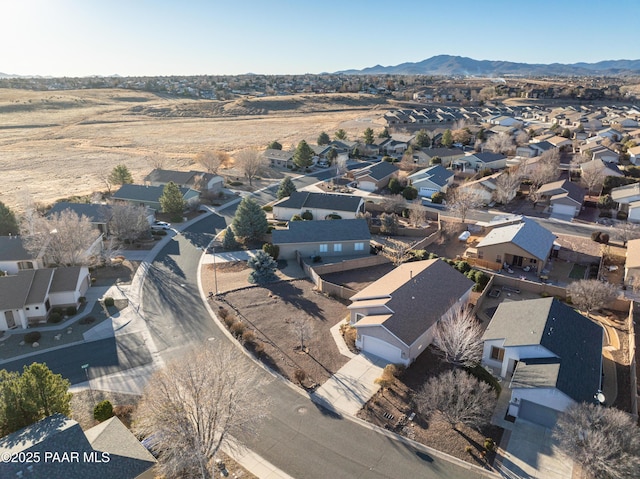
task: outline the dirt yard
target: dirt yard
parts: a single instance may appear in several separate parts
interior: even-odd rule
[[[346,303],[326,296],[315,291],[312,282],[301,279],[274,283],[261,287],[252,287],[223,294],[213,305],[214,309],[223,307],[236,312],[237,316],[250,328],[254,330],[258,339],[264,346],[263,358],[269,366],[293,382],[295,371],[300,369],[306,372],[307,380],[304,384],[308,387],[321,384],[330,377],[347,362],[348,358],[340,354],[331,336],[329,329],[347,316]],[[300,340],[294,329],[294,321],[299,318],[304,318],[309,328],[308,339],[305,340],[306,352],[300,351]]]
[[[3,173],[3,188],[0,198],[8,206],[23,209],[29,200],[49,204],[60,198],[106,190],[105,175],[117,164],[126,163],[137,183],[153,168],[147,158],[155,154],[165,159],[165,168],[187,170],[195,167],[195,155],[204,150],[221,149],[231,152],[247,147],[264,148],[269,142],[277,139],[287,148],[294,146],[302,139],[314,144],[320,132],[325,131],[330,134],[340,128],[345,129],[351,139],[360,136],[365,128],[383,129],[378,120],[390,106],[385,100],[354,94],[316,95],[298,95],[226,102],[165,98],[149,93],[114,89],[55,91],[35,91],[0,89],[0,169]]]

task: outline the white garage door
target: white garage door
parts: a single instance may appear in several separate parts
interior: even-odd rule
[[[362,336],[363,342],[362,350],[366,352],[387,360],[392,363],[398,363],[402,362],[401,353],[400,349],[377,338],[364,335]]]
[[[374,182],[368,181],[359,181],[358,184],[358,188],[363,190],[372,192],[376,189],[376,185]]]
[[[552,429],[555,425],[557,420],[558,413],[556,410],[522,399],[517,417]]]
[[[552,207],[552,212],[553,214],[560,215],[575,216],[576,210],[575,206],[559,204],[554,204]]]
[[[422,197],[431,198],[431,197],[434,193],[438,192],[438,190],[434,188],[427,188],[421,187],[419,191],[419,195]]]

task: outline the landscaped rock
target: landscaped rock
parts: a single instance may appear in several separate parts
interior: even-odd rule
[[[39,346],[39,344],[36,340],[36,342],[32,343],[32,347],[35,348]]]

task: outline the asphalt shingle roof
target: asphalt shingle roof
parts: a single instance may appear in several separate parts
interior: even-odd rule
[[[74,291],[78,283],[79,276],[82,270],[82,266],[75,266],[71,267],[64,267],[56,268],[54,274],[50,289],[50,292],[61,292]]]
[[[274,206],[296,209],[311,208],[325,209],[333,211],[357,212],[359,206],[362,201],[361,197],[353,195],[348,195],[308,192],[294,192],[290,196],[275,203]]]
[[[145,177],[145,181],[161,183],[168,183],[172,181],[177,184],[181,185],[188,184],[195,184],[194,176],[202,174],[194,171],[190,171],[186,172],[182,171],[158,169],[154,169]]]
[[[552,247],[556,237],[549,231],[534,221],[523,217],[522,222],[516,224],[493,228],[477,245],[476,248],[481,248],[487,246],[506,243],[512,243],[530,254],[534,257],[541,260],[546,259]]]
[[[366,220],[362,219],[342,219],[340,220],[290,221],[287,230],[274,230],[272,233],[272,243],[279,244],[314,243],[326,241],[328,242],[345,241],[368,241],[371,237]]]
[[[522,368],[518,365],[513,381],[512,387],[536,387],[553,382],[555,377],[554,386],[578,402],[582,401],[593,402],[595,394],[600,386],[601,372],[603,331],[602,327],[578,313],[572,308],[554,298],[542,298],[531,300],[504,302],[499,305],[483,336],[483,340],[504,339],[504,347],[527,346],[540,345],[555,355],[555,359],[532,358],[527,360]]]
[[[24,248],[22,238],[18,236],[0,236],[0,261],[12,261],[31,260],[35,258]]]
[[[398,167],[390,162],[382,161],[371,166],[356,173],[355,174],[356,177],[369,176],[377,181],[381,180],[394,173],[398,171]]]
[[[151,186],[143,185],[125,184],[115,193],[113,194],[112,198],[118,200],[129,200],[145,202],[159,202],[159,198],[163,195],[164,186]],[[189,188],[181,187],[179,188],[184,198],[189,190]]]
[[[107,223],[111,216],[111,205],[65,202],[56,203],[49,211],[48,215],[56,214],[68,210],[72,211],[79,216],[86,216],[91,223]]]
[[[418,183],[423,180],[427,179],[432,182],[441,187],[446,185],[448,181],[454,174],[452,171],[448,170],[441,165],[436,165],[419,171],[407,177],[414,183]]]

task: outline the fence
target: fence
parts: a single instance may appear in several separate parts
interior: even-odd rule
[[[504,266],[500,263],[490,261],[477,258],[469,257],[464,257],[463,260],[467,262],[471,265],[480,267],[485,269],[489,269],[494,271],[498,271]]]
[[[638,415],[638,393],[637,370],[636,345],[635,338],[635,325],[634,320],[635,304],[632,300],[629,310],[629,316],[628,320],[629,324],[629,353],[631,360],[630,368],[631,384],[631,411],[637,421]]]

